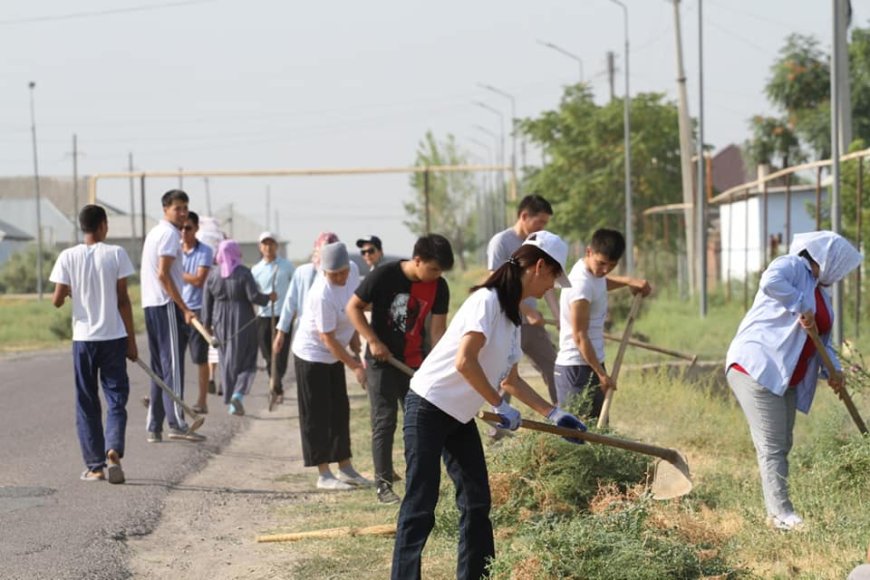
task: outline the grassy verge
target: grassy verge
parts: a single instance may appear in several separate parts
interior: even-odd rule
[[[43,301],[38,300],[36,295],[16,296],[0,295],[0,353],[9,353],[61,347],[69,344],[72,332],[71,325],[71,304],[69,300],[58,310],[50,303],[53,286],[46,291]],[[133,306],[134,324],[137,332],[144,332],[144,315],[140,304],[140,289],[138,285],[131,285],[129,291]]]
[[[842,578],[862,560],[869,540],[870,505],[865,497],[870,485],[870,439],[860,437],[841,403],[821,384],[810,416],[798,415],[791,461],[792,500],[809,525],[805,532],[786,534],[767,529],[754,451],[744,416],[729,393],[704,382],[666,373],[640,373],[626,368],[611,412],[614,435],[681,450],[688,458],[695,488],[689,496],[661,503],[644,496],[644,479],[652,462],[645,456],[594,445],[578,447],[551,436],[522,432],[496,445],[487,445],[497,554],[492,571],[494,578],[516,579],[547,578]],[[706,356],[722,356],[742,313],[723,306],[704,321],[698,321],[693,303],[655,300],[635,327],[673,349],[695,347]],[[384,578],[388,573],[392,547],[391,539],[359,537],[299,543],[290,548],[299,558],[295,577]],[[361,526],[394,522],[398,508],[377,505],[372,491],[314,497],[311,504],[285,512],[286,529],[303,530],[349,525]],[[453,487],[444,473],[436,526],[424,552],[424,575],[428,578],[454,578],[458,514],[453,503]],[[355,461],[360,469],[371,472],[368,416],[365,406],[354,410],[352,425]],[[853,392],[858,409],[868,409],[868,391],[853,381]],[[452,283],[454,298],[463,297],[468,281]],[[401,471],[401,435],[397,432],[395,462]],[[523,368],[524,377],[537,378],[533,370]],[[542,392],[540,380],[531,381]]]

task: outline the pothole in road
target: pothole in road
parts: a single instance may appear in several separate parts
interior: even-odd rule
[[[44,504],[49,496],[53,495],[57,489],[37,486],[0,486],[0,513],[5,513],[21,509],[26,509]]]

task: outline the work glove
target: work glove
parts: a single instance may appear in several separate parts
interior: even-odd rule
[[[584,432],[588,430],[585,424],[572,414],[568,413],[557,406],[546,416],[548,420],[555,425],[561,427],[580,430]],[[578,438],[562,437],[568,442],[576,444],[585,444],[584,440]]]
[[[521,423],[521,416],[520,412],[506,401],[502,400],[500,404],[496,406],[492,406],[493,412],[497,414],[501,419],[497,425],[500,428],[507,429],[514,431],[518,429]]]

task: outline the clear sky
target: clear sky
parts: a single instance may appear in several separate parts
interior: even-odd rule
[[[71,175],[71,135],[78,134],[81,174],[125,170],[129,151],[138,170],[235,169],[412,166],[418,142],[429,128],[439,137],[451,133],[483,162],[488,153],[472,140],[492,142],[475,124],[498,132],[498,116],[471,103],[480,99],[510,116],[508,100],[477,87],[486,82],[516,96],[518,117],[529,117],[557,106],[563,86],[579,81],[579,63],[536,42],[550,42],[581,58],[584,76],[601,102],[609,97],[605,52],[617,52],[617,94],[623,93],[623,15],[610,0],[438,0],[307,1],[287,0],[4,0],[0,24],[0,175],[33,174],[28,82],[34,81],[41,175]],[[770,111],[762,90],[771,65],[789,32],[816,35],[825,50],[830,47],[831,0],[705,0],[705,137],[716,148],[747,139],[749,117]],[[211,179],[212,208],[233,202],[235,209],[262,223],[266,220],[266,188],[271,189],[272,227],[291,243],[290,257],[306,256],[318,230],[331,229],[347,242],[369,232],[382,236],[388,253],[408,253],[414,239],[401,222],[411,193],[406,176]],[[631,92],[658,91],[674,96],[676,75],[673,4],[664,0],[623,0],[628,7]],[[698,0],[686,0],[680,4],[691,115],[698,115]],[[125,208],[129,205],[126,181],[101,184],[100,197]],[[206,214],[203,180],[189,178],[183,185],[192,196],[192,208]],[[157,214],[160,194],[178,180],[155,180],[149,183],[148,213]],[[867,4],[855,1],[853,23],[866,27],[870,13]]]

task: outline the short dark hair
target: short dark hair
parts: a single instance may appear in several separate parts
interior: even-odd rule
[[[199,225],[199,218],[198,214],[192,211],[188,211],[188,218],[197,228]]]
[[[166,192],[162,197],[162,207],[165,208],[170,207],[176,201],[181,201],[185,203],[189,203],[189,198],[187,194],[183,190],[179,189],[173,189]]]
[[[592,236],[589,246],[592,252],[604,255],[608,260],[617,261],[621,259],[626,249],[626,243],[623,234],[616,230],[602,228],[595,231]]]
[[[552,206],[546,199],[539,195],[535,194],[529,194],[522,199],[517,209],[517,217],[519,217],[523,211],[527,211],[531,215],[536,215],[541,213],[545,213],[552,216],[554,212]]]
[[[442,270],[447,271],[452,270],[454,263],[454,256],[450,242],[444,236],[437,234],[429,234],[419,238],[416,242],[413,249],[413,257],[419,258],[425,262],[436,261]]]
[[[103,222],[107,222],[107,213],[103,207],[96,205],[89,204],[82,208],[78,216],[80,228],[83,233],[95,233],[99,227]]]

